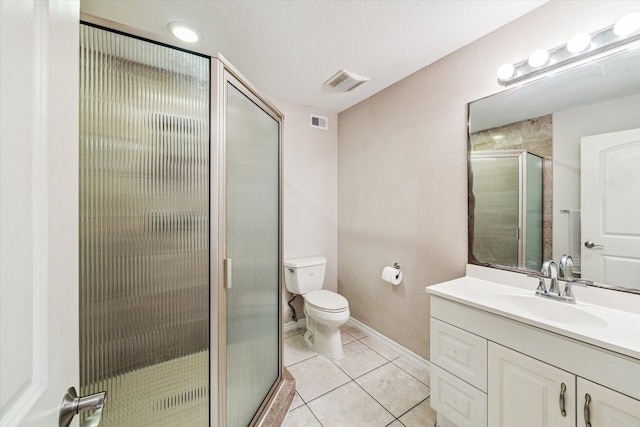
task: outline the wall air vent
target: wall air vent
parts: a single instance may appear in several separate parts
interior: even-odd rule
[[[325,86],[328,86],[344,92],[349,91],[364,83],[369,80],[367,77],[363,77],[358,75],[342,69],[324,83]]]
[[[328,118],[323,116],[321,116],[311,113],[310,116],[310,127],[323,130],[328,130]]]

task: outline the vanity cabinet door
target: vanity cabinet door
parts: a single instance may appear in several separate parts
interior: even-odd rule
[[[582,378],[578,378],[577,384],[578,394],[577,410],[578,412],[578,426],[584,426],[599,427],[613,426],[620,427],[636,427],[640,426],[640,401],[619,393],[586,380]]]
[[[574,375],[522,354],[490,342],[488,356],[488,425],[496,427],[576,427],[575,401],[576,380]]]

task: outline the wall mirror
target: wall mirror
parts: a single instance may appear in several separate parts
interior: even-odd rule
[[[636,43],[621,51],[582,65],[521,85],[468,104],[469,156],[469,262],[498,268],[539,272],[543,260],[552,259],[557,263],[565,253],[574,259],[574,276],[591,281],[597,286],[640,293],[640,45]]]

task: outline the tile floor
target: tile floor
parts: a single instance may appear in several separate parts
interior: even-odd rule
[[[318,354],[305,345],[301,329],[285,333],[284,348],[285,365],[296,380],[296,394],[282,427],[385,427],[435,427],[436,414],[429,404],[429,374],[348,323],[342,329],[342,338],[345,354],[344,360],[334,361]]]

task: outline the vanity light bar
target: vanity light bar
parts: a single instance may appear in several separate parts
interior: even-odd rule
[[[584,33],[577,34],[570,39],[567,44],[557,47],[549,51],[541,49],[533,52],[529,58],[515,64],[504,64],[499,68],[497,73],[498,83],[506,86],[542,75],[561,68],[566,68],[590,60],[594,57],[616,50],[621,50],[629,48],[631,44],[640,40],[640,12],[627,15],[619,20],[616,24],[590,34]]]

